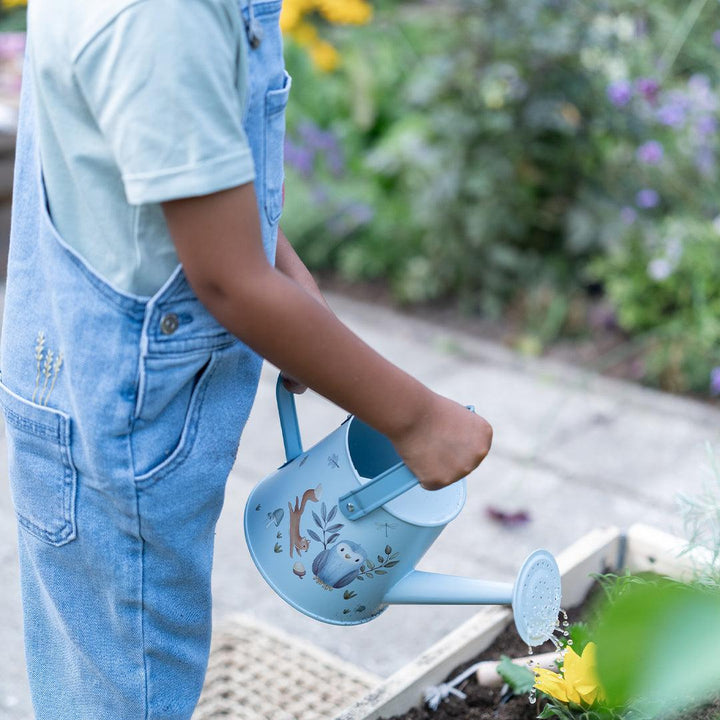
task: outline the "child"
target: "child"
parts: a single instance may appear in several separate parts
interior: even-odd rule
[[[37,720],[177,720],[190,718],[201,689],[210,639],[210,581],[214,528],[222,504],[224,488],[255,393],[262,355],[281,368],[297,390],[310,386],[387,435],[426,488],[440,488],[470,473],[490,450],[491,429],[483,419],[432,392],[373,352],[330,313],[311,277],[282,234],[276,231],[282,205],[284,109],[291,83],[283,67],[278,21],[281,1],[193,0],[32,0],[29,12],[28,48],[18,137],[12,234],[2,342],[0,398],[7,424],[12,492],[17,514],[28,671]]]

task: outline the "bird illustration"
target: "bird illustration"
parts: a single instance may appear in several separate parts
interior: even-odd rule
[[[322,585],[328,589],[344,587],[353,581],[358,576],[367,557],[367,553],[359,544],[352,541],[341,539],[334,545],[320,552],[313,561],[312,568],[316,580]]]

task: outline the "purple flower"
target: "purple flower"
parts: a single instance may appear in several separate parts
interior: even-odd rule
[[[718,107],[718,99],[713,91],[710,79],[707,75],[700,73],[696,73],[689,78],[687,85],[689,98],[695,110],[701,112],[714,112]]]
[[[711,395],[716,396],[720,396],[720,367],[716,367],[711,370],[710,375],[710,391]]]
[[[621,209],[620,216],[623,223],[628,226],[633,225],[637,218],[637,211],[633,208],[629,206],[626,206]]]
[[[313,150],[294,143],[290,138],[286,136],[284,147],[284,157],[287,164],[295,169],[304,177],[308,177],[312,174],[314,167],[314,160],[315,154]]]
[[[646,209],[656,208],[659,204],[660,200],[659,194],[653,189],[646,188],[639,191],[636,196],[636,204],[639,208]]]
[[[656,113],[657,120],[662,124],[674,128],[678,128],[684,125],[689,107],[689,102],[684,93],[677,91],[673,91],[665,96],[665,102],[658,109]]]
[[[658,165],[662,162],[664,155],[664,150],[662,144],[654,139],[645,143],[638,148],[636,152],[637,159],[641,162],[648,165]]]
[[[25,33],[13,32],[2,32],[0,35],[0,59],[7,60],[11,60],[22,57],[25,47]]]
[[[652,78],[641,77],[637,79],[635,85],[639,93],[649,102],[655,102],[660,88],[659,82]]]
[[[298,132],[300,137],[303,142],[314,149],[323,150],[332,150],[337,147],[337,140],[332,131],[327,131],[322,129],[314,123],[310,121],[301,122],[298,128]]]
[[[697,133],[704,136],[714,135],[717,131],[718,125],[717,118],[712,115],[703,115],[697,119],[696,126]]]
[[[633,97],[633,86],[628,80],[620,80],[612,83],[608,86],[606,91],[609,99],[616,107],[622,107],[627,105]]]

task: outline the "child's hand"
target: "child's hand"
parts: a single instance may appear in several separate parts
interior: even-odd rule
[[[439,395],[434,395],[428,409],[411,428],[392,440],[395,448],[423,487],[429,490],[437,490],[465,477],[477,467],[487,455],[491,447],[493,430],[487,421],[461,405]]]
[[[283,384],[286,390],[294,394],[303,394],[307,390],[307,386],[298,381],[289,375],[285,373],[281,373]]]

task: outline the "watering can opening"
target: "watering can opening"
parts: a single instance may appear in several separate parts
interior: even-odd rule
[[[445,525],[457,516],[465,503],[466,495],[466,484],[464,479],[440,490],[428,491],[418,484],[383,505],[383,509],[401,521],[418,526],[431,527]],[[388,438],[353,416],[349,419],[346,436],[346,446],[348,458],[359,483],[363,485],[402,463],[401,459]]]

